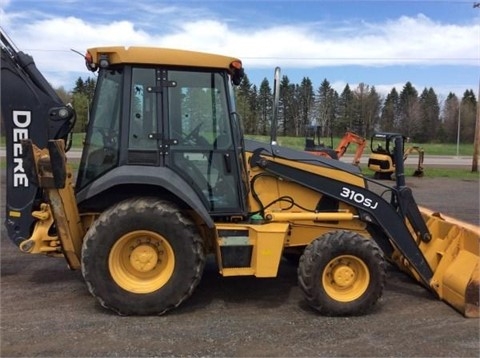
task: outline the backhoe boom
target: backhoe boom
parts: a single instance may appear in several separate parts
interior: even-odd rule
[[[65,105],[45,78],[38,70],[31,56],[17,50],[2,29],[1,34],[1,111],[6,137],[7,174],[6,179],[7,186],[6,199],[7,208],[6,217],[6,225],[9,237],[18,245],[30,236],[34,219],[31,215],[32,211],[36,208],[41,197],[41,193],[36,185],[29,181],[24,163],[21,140],[30,139],[40,148],[45,148],[49,139],[61,139],[68,143],[68,139],[75,120],[75,113],[71,106]]]

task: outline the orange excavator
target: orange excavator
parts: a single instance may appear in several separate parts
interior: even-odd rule
[[[346,131],[336,149],[333,149],[333,139],[332,142],[332,146],[325,146],[318,138],[318,143],[317,145],[315,139],[320,137],[321,126],[312,127],[312,125],[311,127],[307,127],[306,132],[305,151],[311,152],[313,154],[334,159],[340,159],[346,152],[350,144],[352,143],[356,145],[356,150],[352,162],[352,164],[359,166],[360,160],[367,143],[365,138],[351,131]]]

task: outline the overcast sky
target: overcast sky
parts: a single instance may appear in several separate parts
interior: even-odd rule
[[[280,66],[291,82],[300,83],[303,77],[310,77],[316,90],[325,77],[340,93],[348,82],[353,89],[361,82],[374,86],[382,95],[395,87],[400,91],[408,80],[420,91],[433,86],[442,101],[450,90],[461,96],[466,89],[473,89],[477,95],[480,78],[480,7],[474,8],[475,1],[451,0],[422,1],[368,0],[347,1],[337,0],[271,0],[267,1],[187,0],[167,1],[155,0],[58,0],[0,0],[0,24],[19,49],[32,55],[39,68],[52,85],[71,89],[78,76],[86,78],[92,74],[86,70],[83,59],[69,49],[85,53],[86,48],[107,45],[140,45],[179,48],[224,54],[239,57],[243,62],[251,82],[258,85],[266,77],[272,83],[275,66]]]

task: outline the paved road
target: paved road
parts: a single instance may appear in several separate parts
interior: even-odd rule
[[[441,156],[425,155],[424,162],[424,166],[432,165],[445,166],[459,166],[470,167],[472,163],[472,157],[466,156]],[[67,153],[67,157],[74,159],[80,159],[81,155],[81,150],[73,149]],[[418,157],[415,155],[411,155],[413,156],[408,157],[404,164],[408,165],[416,165],[418,161]],[[354,156],[348,154],[341,158],[342,161],[347,162],[351,162]],[[360,161],[361,164],[367,164],[368,160],[368,156],[363,156]],[[4,148],[0,148],[0,158],[4,158],[6,154]]]
[[[424,167],[433,166],[449,166],[456,167],[456,166],[463,167],[471,167],[472,163],[472,157],[462,156],[458,157],[452,156],[425,155],[423,163]],[[414,155],[408,157],[405,162],[406,165],[418,165],[418,158]],[[350,162],[353,160],[353,156],[349,155],[344,156],[340,159],[345,162]],[[368,156],[363,156],[360,160],[360,164],[368,164]]]

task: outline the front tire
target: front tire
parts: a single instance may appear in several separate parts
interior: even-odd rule
[[[190,296],[200,281],[205,263],[205,257],[203,241],[192,221],[171,203],[153,198],[135,198],[121,202],[104,211],[88,231],[82,247],[82,274],[92,295],[97,298],[101,305],[122,315],[160,315],[179,305]]]
[[[382,295],[386,279],[386,264],[380,249],[374,241],[363,237],[357,233],[346,231],[336,231],[327,233],[318,238],[307,246],[300,260],[298,271],[298,282],[308,304],[323,315],[332,316],[358,315],[367,313]]]

